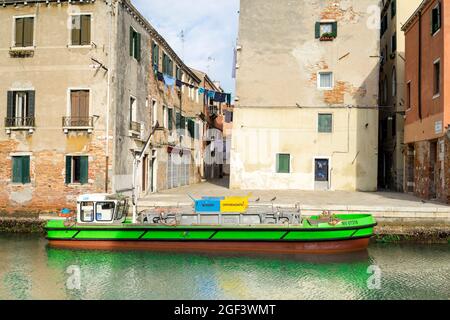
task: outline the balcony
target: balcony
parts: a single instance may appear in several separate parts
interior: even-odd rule
[[[131,120],[129,128],[130,134],[131,137],[140,138],[141,136],[142,124],[138,122],[132,121]]]
[[[22,130],[27,130],[31,133],[33,133],[35,126],[35,117],[6,117],[5,120],[5,127],[8,134],[10,134],[13,130],[17,131]]]
[[[64,132],[67,133],[70,131],[87,131],[90,133],[92,133],[94,126],[94,117],[63,117],[62,120],[62,124]]]

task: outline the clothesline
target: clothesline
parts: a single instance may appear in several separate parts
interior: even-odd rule
[[[155,74],[158,80],[164,83],[168,87],[172,87],[176,86],[180,88],[184,86],[191,88],[198,89],[198,95],[204,94],[205,98],[209,98],[216,102],[225,103],[225,102],[229,105],[231,105],[231,93],[225,93],[207,89],[206,88],[197,86],[192,84],[186,83],[171,76],[160,72],[155,69]]]

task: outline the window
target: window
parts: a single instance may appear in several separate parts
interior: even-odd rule
[[[81,202],[80,205],[80,218],[82,222],[93,222],[94,220],[94,203],[92,202]]]
[[[27,184],[31,182],[30,177],[30,156],[13,156],[12,159],[12,182],[15,183],[23,184]]]
[[[391,5],[391,18],[394,18],[396,14],[396,0],[392,0]]]
[[[277,156],[276,169],[277,173],[290,173],[290,154],[277,154]]]
[[[66,184],[88,184],[88,156],[66,156]]]
[[[173,62],[165,52],[163,55],[163,73],[169,75],[169,76],[173,76]]]
[[[155,126],[158,121],[158,117],[157,102],[155,99],[152,99],[152,114],[153,122],[153,126]]]
[[[130,56],[134,57],[137,61],[140,61],[141,55],[141,34],[140,34],[131,27],[130,28]]]
[[[71,36],[72,38],[71,45],[76,46],[86,46],[91,44],[91,15],[72,15],[72,27]]]
[[[395,32],[392,36],[391,41],[391,53],[395,53],[397,49],[397,39],[396,34]]]
[[[431,28],[432,30],[432,34],[434,34],[441,29],[441,4],[440,2],[437,6],[432,9],[432,19],[431,17],[432,24]]]
[[[7,108],[6,127],[34,127],[35,125],[34,121],[35,99],[35,91],[8,91],[7,96]]]
[[[321,89],[332,89],[333,87],[333,73],[331,72],[319,72],[318,75],[318,88]]]
[[[139,131],[134,129],[138,129],[133,125],[137,122],[137,107],[136,98],[130,96],[130,103],[129,108],[130,114],[130,130],[135,131]]]
[[[91,126],[89,114],[90,114],[89,109],[89,102],[90,90],[70,90],[70,106],[71,110],[69,123],[64,124],[73,127],[87,127]]]
[[[315,35],[316,39],[319,39],[325,37],[332,38],[336,38],[337,36],[337,22],[316,22],[315,33],[317,34]]]
[[[152,50],[152,57],[153,65],[156,70],[159,70],[159,46],[154,42],[153,41]]]
[[[332,131],[333,124],[332,121],[332,114],[319,114],[318,121],[318,132],[321,133],[331,133]]]
[[[440,61],[436,61],[434,64],[434,77],[433,92],[434,96],[436,96],[440,94]]]
[[[192,119],[188,119],[188,126],[187,126],[189,135],[193,140],[195,137],[195,121]]]
[[[167,122],[168,120],[167,127],[169,131],[170,129],[170,132],[173,128],[173,109],[171,108],[168,109],[168,113]]]
[[[99,202],[97,203],[96,204],[96,221],[106,221],[104,222],[112,221],[114,216],[115,203],[113,202]]]
[[[14,47],[34,47],[34,17],[21,17],[15,19],[15,40]]]
[[[392,97],[396,97],[397,93],[397,79],[396,70],[394,66],[392,73]]]
[[[410,109],[411,107],[411,82],[410,80],[407,84],[406,93],[406,105],[407,109]]]
[[[386,104],[387,104],[388,100],[388,80],[387,76],[386,76],[383,83],[383,103]]]
[[[181,67],[180,69],[177,65],[176,68],[176,79],[181,81],[182,80],[183,72],[182,73]]]

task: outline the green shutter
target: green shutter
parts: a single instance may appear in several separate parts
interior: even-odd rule
[[[72,16],[72,28],[71,32],[72,40],[72,45],[79,45],[81,44],[80,27],[81,23],[80,20],[80,16]]]
[[[35,115],[35,91],[28,91],[27,93],[28,103],[27,114],[26,116],[30,118],[33,118]]]
[[[176,128],[177,130],[180,129],[181,125],[181,114],[178,112],[176,112]]]
[[[337,37],[337,22],[333,22],[332,25],[332,33],[334,37]]]
[[[134,51],[133,53],[134,35],[134,31],[132,27],[130,25],[130,56],[133,57]]]
[[[141,35],[142,34],[138,33],[136,35],[136,48],[135,57],[139,62],[141,59]]]
[[[24,21],[24,26],[23,43],[24,47],[31,47],[35,44],[33,43],[34,35],[34,18],[25,18]]]
[[[81,45],[90,45],[91,41],[91,16],[89,15],[82,15],[80,20],[81,24],[80,23],[81,29],[81,41],[80,39]]]
[[[171,109],[168,110],[168,114],[169,128],[167,129],[172,130],[173,126],[173,110]]]
[[[7,94],[7,118],[11,118],[13,117],[14,105],[14,92],[12,91],[8,91]]]
[[[23,47],[24,45],[23,41],[24,23],[24,19],[22,18],[17,18],[15,22],[15,46],[18,47]]]
[[[195,137],[195,124],[194,120],[190,119],[188,119],[188,131],[191,138],[194,139]]]
[[[68,184],[72,183],[72,157],[70,156],[66,156],[66,170],[65,179],[65,183]]]
[[[30,175],[30,158],[29,156],[20,157],[22,158],[22,183],[25,184],[29,183],[31,182]]]
[[[22,175],[22,164],[21,157],[12,157],[12,182],[15,183],[22,183],[23,180]]]
[[[290,173],[290,155],[288,154],[278,154],[277,157],[277,173]]]
[[[320,38],[320,22],[316,22],[315,27],[315,38],[318,39]]]
[[[83,184],[87,184],[88,182],[88,156],[81,156],[80,159],[80,183]]]
[[[330,114],[319,114],[318,127],[319,134],[320,133],[331,133],[332,131],[332,115]]]

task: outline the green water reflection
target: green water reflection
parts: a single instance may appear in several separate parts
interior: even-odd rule
[[[135,251],[128,252],[74,251],[47,248],[45,240],[38,237],[1,235],[0,240],[0,299],[450,299],[450,245],[419,246],[415,245],[372,245],[367,252],[349,255],[329,256],[291,256],[213,255],[162,253]],[[377,265],[381,271],[381,289],[368,289],[372,273],[368,273],[368,267]],[[80,287],[73,289],[73,280],[79,270]]]

